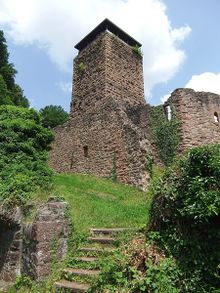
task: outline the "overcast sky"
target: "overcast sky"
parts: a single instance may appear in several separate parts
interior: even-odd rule
[[[68,111],[71,95],[72,61],[77,53],[73,46],[103,20],[107,17],[133,37],[142,43],[142,49],[144,56],[145,99],[152,104],[159,104],[175,89],[181,87],[190,87],[196,90],[220,93],[220,0],[18,0],[0,0],[0,28],[4,30],[10,53],[10,60],[18,71],[17,81],[23,89],[32,106],[38,109],[50,104],[62,105]]]

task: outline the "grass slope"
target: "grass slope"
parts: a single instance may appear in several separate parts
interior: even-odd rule
[[[89,228],[94,227],[136,227],[146,225],[148,218],[148,212],[150,204],[150,199],[145,192],[140,191],[135,188],[110,181],[112,180],[102,179],[88,175],[73,175],[59,174],[55,176],[55,195],[59,195],[65,198],[66,201],[70,204],[72,217],[75,230],[82,232],[87,232]]]
[[[136,228],[146,226],[149,215],[148,213],[151,199],[150,195],[135,188],[118,183],[88,175],[68,174],[56,174],[54,180],[54,189],[49,193],[46,191],[40,191],[36,193],[33,199],[34,204],[34,209],[30,215],[26,220],[31,222],[38,207],[47,200],[50,195],[60,196],[70,204],[70,211],[74,227],[73,239],[70,241],[73,246],[81,244],[85,237],[88,233],[90,228],[95,227],[132,227]],[[52,292],[54,281],[60,279],[60,262],[53,267],[53,273],[41,283],[34,282],[25,276],[22,276],[17,279],[16,285],[9,289],[6,293],[40,293],[47,293]],[[70,247],[70,254],[67,258],[66,263],[72,262],[72,250]]]

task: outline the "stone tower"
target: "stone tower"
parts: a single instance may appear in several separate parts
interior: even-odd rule
[[[74,61],[73,90],[71,105],[70,120],[63,125],[56,127],[55,132],[55,140],[50,156],[50,164],[55,170],[62,172],[87,173],[107,177],[116,177],[121,182],[138,186],[145,189],[147,185],[149,177],[145,167],[145,160],[149,145],[146,133],[146,125],[140,125],[138,118],[147,110],[144,98],[144,91],[142,57],[133,47],[140,48],[141,44],[108,20],[106,19],[74,47],[80,51]]]
[[[132,51],[132,46],[141,47],[141,44],[128,35],[107,19],[100,24],[74,47],[80,51],[74,61],[73,93],[71,111],[71,115],[84,113],[90,109],[95,107],[99,104],[108,102],[112,97],[115,101],[122,102],[129,106],[144,104],[144,92],[143,75],[142,58]]]

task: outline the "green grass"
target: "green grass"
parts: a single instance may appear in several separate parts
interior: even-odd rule
[[[150,203],[150,199],[147,193],[140,191],[133,187],[123,185],[119,183],[115,183],[110,180],[102,179],[88,175],[75,175],[59,174],[55,176],[55,187],[54,194],[61,196],[70,204],[72,220],[76,231],[86,232],[93,227],[133,227],[135,228],[141,226],[146,225],[149,214],[148,214]]]

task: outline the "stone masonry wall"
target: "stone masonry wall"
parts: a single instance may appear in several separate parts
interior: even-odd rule
[[[51,198],[48,202],[39,208],[37,214],[33,223],[25,227],[24,232],[24,237],[22,261],[23,265],[23,273],[24,273],[30,276],[34,279],[42,279],[50,274],[53,261],[57,261],[62,260],[67,252],[67,242],[70,231],[70,224],[68,216],[68,204],[65,202],[60,202],[53,198]]]
[[[175,107],[177,115],[181,122],[181,141],[179,149],[179,153],[183,153],[186,149],[197,146],[214,143],[220,143],[220,122],[215,122],[214,117],[215,112],[220,118],[220,96],[216,94],[207,92],[197,92],[191,89],[176,89],[172,94],[165,105],[172,103]]]
[[[106,98],[112,97],[119,101],[123,101],[126,105],[128,107],[139,105],[145,105],[144,96],[143,76],[143,72],[142,57],[135,53],[130,46],[126,44],[122,41],[116,36],[110,33],[105,34],[106,66],[105,74],[106,84]]]
[[[123,107],[119,103],[112,99],[101,107],[97,108],[97,112],[89,112],[85,115],[77,116],[62,126],[55,128],[56,139],[53,145],[53,149],[50,155],[50,165],[58,172],[67,172],[90,174],[105,177],[112,177],[116,171],[117,179],[126,184],[132,184],[140,187],[144,189],[149,181],[149,177],[145,169],[145,157],[148,150],[148,141],[145,136],[132,122],[128,117]],[[116,169],[114,172],[114,159],[116,162]],[[85,154],[85,147],[87,151]]]
[[[102,33],[90,44],[83,50],[77,56],[74,61],[74,67],[72,98],[70,115],[73,116],[79,114],[84,113],[90,109],[95,107],[96,103],[105,98],[105,66],[106,62],[105,49],[105,35],[106,34]],[[80,70],[80,65],[81,63],[85,65],[85,71]]]

